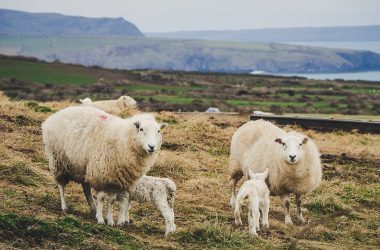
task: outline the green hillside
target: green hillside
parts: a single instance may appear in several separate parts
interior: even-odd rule
[[[309,80],[301,78],[239,74],[205,73],[173,71],[132,70],[109,70],[96,67],[88,67],[59,63],[48,63],[29,58],[7,57],[1,56],[0,61],[0,89],[10,97],[18,99],[31,99],[43,101],[68,99],[74,101],[89,96],[95,99],[102,99],[117,98],[122,95],[130,95],[138,101],[141,108],[146,110],[203,111],[212,106],[218,107],[223,111],[246,111],[259,110],[280,113],[315,113],[363,115],[380,115],[380,83],[356,81],[331,81]]]

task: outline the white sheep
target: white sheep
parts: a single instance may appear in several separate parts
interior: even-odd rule
[[[94,203],[90,187],[101,193],[105,192],[110,194],[122,192],[128,188],[151,168],[156,160],[162,141],[160,130],[168,125],[166,123],[158,124],[152,115],[144,114],[134,116],[128,119],[124,119],[111,115],[93,107],[76,106],[66,108],[50,116],[42,125],[43,140],[47,157],[49,161],[49,167],[57,182],[60,193],[62,210],[67,210],[64,194],[64,187],[71,180],[82,184],[86,198],[99,223],[104,223],[101,208],[97,209]],[[98,195],[98,200],[105,197]]]
[[[93,102],[90,98],[80,99],[80,103],[81,102],[83,106],[92,106],[102,110],[108,113],[117,115],[127,108],[136,106],[137,102],[132,98],[128,96],[122,96],[115,100],[109,100],[95,101]]]
[[[319,151],[313,141],[307,137],[297,132],[287,132],[281,129],[269,122],[261,120],[248,122],[239,128],[234,134],[231,141],[230,162],[230,172],[231,170],[230,182],[232,194],[230,202],[230,206],[234,207],[236,196],[235,191],[237,182],[244,176],[246,176],[249,168],[255,173],[262,172],[265,168],[269,168],[269,176],[268,180],[270,192],[274,195],[280,196],[284,202],[285,210],[285,224],[293,224],[289,212],[290,203],[289,194],[293,192],[296,196],[297,214],[297,219],[302,222],[305,222],[302,213],[301,195],[308,193],[316,189],[321,182],[322,174]]]
[[[244,182],[239,191],[236,197],[234,214],[235,216],[235,225],[242,225],[241,216],[241,206],[248,206],[248,214],[249,232],[252,234],[257,236],[257,232],[255,232],[260,230],[260,225],[259,221],[260,217],[260,209],[263,216],[262,223],[265,228],[269,228],[268,214],[269,212],[270,200],[269,198],[270,192],[267,185],[265,181],[268,176],[269,169],[268,168],[262,173],[254,174],[249,168],[248,173],[250,180]]]
[[[109,205],[107,215],[107,221],[113,221],[113,204],[116,200],[116,199],[120,201],[120,212],[121,216],[119,218],[118,224],[121,225],[125,222],[130,223],[129,213],[131,201],[146,202],[152,202],[164,218],[165,222],[165,236],[175,231],[176,227],[174,221],[174,213],[173,209],[174,201],[174,197],[176,190],[176,185],[170,178],[162,178],[150,176],[143,176],[132,185],[128,190],[128,192],[119,193],[116,197],[115,193],[112,197],[109,197]]]

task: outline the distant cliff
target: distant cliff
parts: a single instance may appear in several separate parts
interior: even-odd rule
[[[122,18],[92,18],[71,16],[67,16],[59,14],[49,13],[32,13],[12,10],[0,9],[0,35],[29,35],[42,36],[46,35],[51,36],[113,36],[136,37],[143,37],[143,34],[134,24],[127,21]]]
[[[325,41],[380,41],[380,25],[375,25],[371,26],[323,27],[282,28],[277,28],[255,29],[243,30],[221,31],[183,31],[159,33],[148,33],[145,35],[152,37],[172,38],[181,39],[198,39],[207,40],[226,41],[249,42],[290,42]]]

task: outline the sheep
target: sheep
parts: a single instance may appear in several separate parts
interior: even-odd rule
[[[43,142],[49,163],[49,167],[57,183],[60,194],[62,211],[67,212],[67,206],[64,194],[64,187],[68,182],[73,181],[82,184],[85,195],[91,209],[95,213],[98,223],[104,224],[104,220],[101,214],[101,209],[96,208],[91,192],[91,186],[98,192],[112,194],[124,191],[149,170],[156,160],[162,142],[161,129],[167,127],[166,123],[158,124],[153,116],[148,114],[136,115],[128,119],[124,119],[111,115],[93,107],[77,106],[65,108],[48,117],[42,125]],[[103,199],[105,195],[97,195],[99,205],[99,199]]]
[[[290,205],[289,194],[293,192],[296,196],[297,214],[297,219],[303,223],[306,222],[302,214],[302,201],[301,196],[315,190],[319,185],[322,178],[322,174],[320,158],[320,153],[313,141],[304,135],[293,131],[287,132],[267,121],[259,120],[248,122],[239,128],[234,134],[231,141],[230,166],[230,185],[232,193],[230,201],[231,207],[234,207],[236,197],[235,190],[237,182],[244,176],[246,176],[249,168],[255,173],[262,172],[265,168],[269,168],[269,173],[268,184],[271,194],[281,197],[284,203],[285,211],[285,224],[292,224],[289,209]]]
[[[255,174],[248,168],[248,173],[250,180],[244,182],[239,191],[236,197],[234,214],[235,216],[235,225],[242,225],[241,216],[240,217],[241,210],[241,206],[246,205],[248,206],[248,212],[249,232],[257,237],[256,229],[258,232],[260,229],[260,225],[259,221],[260,217],[260,213],[259,208],[261,211],[263,216],[262,223],[265,228],[269,228],[269,224],[268,217],[270,202],[269,196],[270,192],[267,185],[265,181],[268,176],[269,169],[267,168],[263,173],[259,173]]]
[[[92,106],[111,114],[118,115],[124,110],[129,107],[135,107],[137,103],[134,99],[128,96],[122,96],[115,100],[109,100],[97,101],[93,102],[90,98],[80,99],[80,103],[81,102],[83,106]]]
[[[108,224],[112,224],[113,218],[113,204],[116,200],[120,200],[120,215],[118,223],[120,225],[130,222],[129,213],[131,201],[146,202],[152,202],[164,218],[165,222],[165,236],[175,231],[176,227],[174,223],[174,213],[173,209],[174,201],[174,197],[176,190],[176,185],[170,178],[162,178],[150,176],[143,176],[132,185],[129,187],[128,192],[122,192],[109,198],[109,205],[107,215]]]

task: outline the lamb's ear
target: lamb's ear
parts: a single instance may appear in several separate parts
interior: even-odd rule
[[[269,174],[269,168],[266,168],[264,172],[263,171],[262,176],[264,180],[267,179],[267,178]]]
[[[302,141],[302,144],[306,144],[309,140],[309,138],[308,137],[304,137]]]
[[[141,125],[141,122],[140,121],[136,121],[135,123],[134,121],[134,125],[135,125],[137,129],[139,129]]]
[[[275,138],[275,142],[276,142],[283,145],[284,143],[282,139],[281,138],[277,138],[276,140]]]
[[[159,124],[160,128],[160,129],[164,129],[164,128],[168,127],[168,124],[166,123],[161,123]]]
[[[254,174],[251,169],[248,169],[248,173],[249,179],[252,179],[254,176]]]

